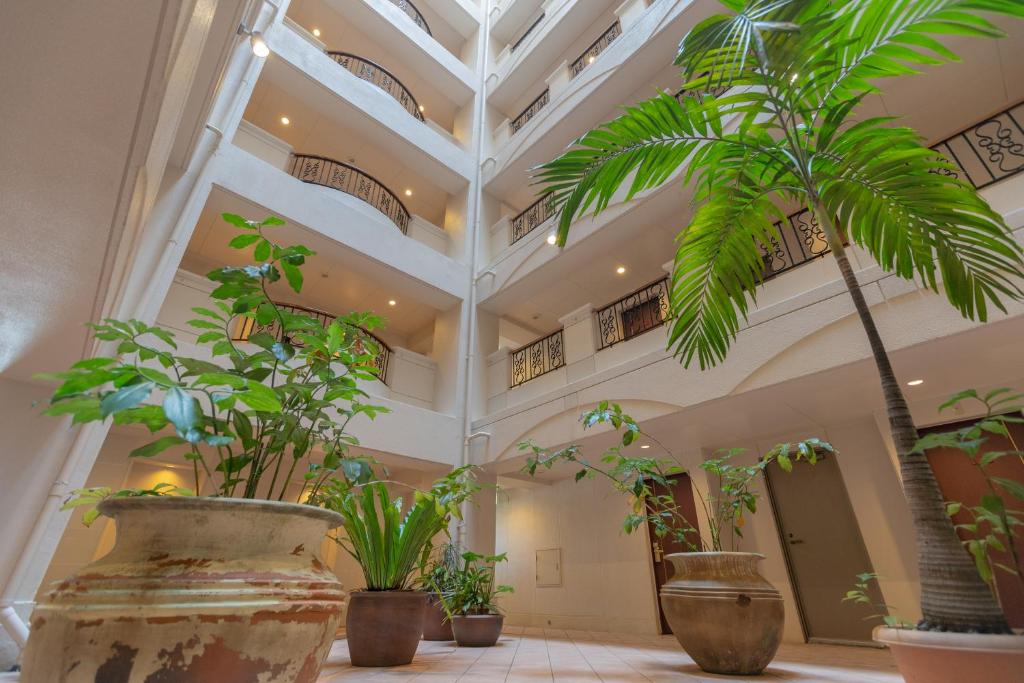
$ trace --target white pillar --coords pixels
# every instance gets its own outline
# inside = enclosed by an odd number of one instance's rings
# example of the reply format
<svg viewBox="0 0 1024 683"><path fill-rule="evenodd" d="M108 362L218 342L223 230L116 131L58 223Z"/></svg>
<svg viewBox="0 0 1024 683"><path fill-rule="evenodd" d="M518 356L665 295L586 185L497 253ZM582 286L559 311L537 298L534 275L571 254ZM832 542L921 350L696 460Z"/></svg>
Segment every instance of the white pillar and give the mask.
<svg viewBox="0 0 1024 683"><path fill-rule="evenodd" d="M481 468L476 472L478 481L483 487L464 508L465 531L463 535L463 543L468 550L485 555L494 555L496 545L496 514L497 474L488 468ZM478 439L473 443L486 444L486 439ZM474 446L474 448L482 448L485 446Z"/></svg>
<svg viewBox="0 0 1024 683"><path fill-rule="evenodd" d="M614 12L618 16L622 31L626 30L638 20L646 10L648 6L648 0L625 0Z"/></svg>
<svg viewBox="0 0 1024 683"><path fill-rule="evenodd" d="M507 347L501 347L487 357L487 413L489 414L506 407L511 374L510 363L510 354L511 350Z"/></svg>
<svg viewBox="0 0 1024 683"><path fill-rule="evenodd" d="M555 99L561 92L567 88L572 79L568 61L563 61L561 65L558 67L545 79L549 88L549 103Z"/></svg>
<svg viewBox="0 0 1024 683"><path fill-rule="evenodd" d="M564 316L559 319L563 327L563 351L566 367L566 380L570 383L595 372L595 364L596 342L593 306L588 303Z"/></svg>

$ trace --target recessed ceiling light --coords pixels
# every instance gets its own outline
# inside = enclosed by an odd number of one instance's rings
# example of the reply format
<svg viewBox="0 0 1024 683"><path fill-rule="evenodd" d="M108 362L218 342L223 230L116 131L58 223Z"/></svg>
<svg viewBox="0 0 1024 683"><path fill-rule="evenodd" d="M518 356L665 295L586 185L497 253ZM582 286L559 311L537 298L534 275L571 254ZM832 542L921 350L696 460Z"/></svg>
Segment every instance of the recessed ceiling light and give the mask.
<svg viewBox="0 0 1024 683"><path fill-rule="evenodd" d="M924 383L924 379L916 379L907 382L908 386L918 386Z"/></svg>
<svg viewBox="0 0 1024 683"><path fill-rule="evenodd" d="M397 302L395 301L397 300L392 299L388 300L388 305L391 306L396 306Z"/></svg>
<svg viewBox="0 0 1024 683"><path fill-rule="evenodd" d="M419 107L418 108L421 113L425 111L425 107L423 105L419 105Z"/></svg>
<svg viewBox="0 0 1024 683"><path fill-rule="evenodd" d="M650 447L650 445L648 444L644 444L639 447L642 449L649 449Z"/></svg>
<svg viewBox="0 0 1024 683"><path fill-rule="evenodd" d="M557 239L555 234L552 234L548 236L546 240L549 245L553 245L556 244Z"/></svg>
<svg viewBox="0 0 1024 683"><path fill-rule="evenodd" d="M626 272L626 268L623 266L618 266L616 269L616 273L620 275L624 274Z"/></svg>
<svg viewBox="0 0 1024 683"><path fill-rule="evenodd" d="M316 28L313 28L312 32L315 37L320 37L321 33L320 29Z"/></svg>
<svg viewBox="0 0 1024 683"><path fill-rule="evenodd" d="M413 191L410 189L406 189L404 193L406 197L407 196L411 196L413 195Z"/></svg>
<svg viewBox="0 0 1024 683"><path fill-rule="evenodd" d="M595 60L595 56L590 56L588 60L588 64L591 63L593 63Z"/></svg>
<svg viewBox="0 0 1024 683"><path fill-rule="evenodd" d="M290 119L286 116L282 116L280 119L281 124L285 125L289 125L290 123Z"/></svg>

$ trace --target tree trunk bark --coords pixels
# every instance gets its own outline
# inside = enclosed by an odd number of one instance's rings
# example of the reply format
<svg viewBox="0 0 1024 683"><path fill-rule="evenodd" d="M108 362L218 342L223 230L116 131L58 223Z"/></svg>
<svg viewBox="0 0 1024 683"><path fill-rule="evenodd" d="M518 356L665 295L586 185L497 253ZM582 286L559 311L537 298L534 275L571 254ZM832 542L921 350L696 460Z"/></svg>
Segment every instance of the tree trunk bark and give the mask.
<svg viewBox="0 0 1024 683"><path fill-rule="evenodd" d="M917 629L964 632L1011 633L1005 617L990 588L981 578L972 559L960 542L951 519L946 513L944 500L926 456L914 450L918 434L886 350L848 258L842 241L828 213L818 202L813 210L825 233L869 342L873 357L879 373L892 435L899 459L903 489L913 520L917 539L921 594L922 619Z"/></svg>

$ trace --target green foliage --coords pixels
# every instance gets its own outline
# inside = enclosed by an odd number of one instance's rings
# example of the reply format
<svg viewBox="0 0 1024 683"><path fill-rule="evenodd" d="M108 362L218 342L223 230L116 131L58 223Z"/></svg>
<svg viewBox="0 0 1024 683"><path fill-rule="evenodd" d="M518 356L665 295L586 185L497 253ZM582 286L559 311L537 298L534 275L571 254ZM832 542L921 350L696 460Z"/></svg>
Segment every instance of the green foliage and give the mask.
<svg viewBox="0 0 1024 683"><path fill-rule="evenodd" d="M880 611L875 614L869 615L863 620L881 619L886 626L897 628L914 628L914 624L889 613L891 607L887 604L875 601L870 585L872 581L878 582L878 575L872 572L857 574L854 588L846 592L841 602L870 605Z"/></svg>
<svg viewBox="0 0 1024 683"><path fill-rule="evenodd" d="M445 543L433 552L417 581L419 587L423 590L434 592L442 596L451 594L456 586L456 576L460 566L463 550L456 543Z"/></svg>
<svg viewBox="0 0 1024 683"><path fill-rule="evenodd" d="M330 478L309 501L339 513L343 516L344 537L337 539L339 544L359 562L364 574L367 589L372 591L403 590L408 588L413 571L424 568L429 559L435 536L448 531L448 523L451 518L461 519L460 506L482 488L476 483L472 466L463 466L436 481L429 491L413 490L411 503L403 515L404 503L402 497L392 498L387 485L403 485L385 480L353 481L349 478Z"/></svg>
<svg viewBox="0 0 1024 683"><path fill-rule="evenodd" d="M148 489L141 489L137 488L114 490L108 487L98 487L78 489L73 491L71 497L61 509L68 509L89 506L82 518L83 525L89 526L97 519L100 513L96 506L102 501L111 498L140 497L169 495L194 496L195 492L190 489L179 487L166 483L159 483Z"/></svg>
<svg viewBox="0 0 1024 683"><path fill-rule="evenodd" d="M574 444L555 451L542 448L529 441L520 443L518 449L531 452L523 471L533 477L539 468L549 469L562 462L578 467L574 481L601 476L608 480L616 490L630 497L631 509L623 521L623 530L630 534L647 522L657 538L671 537L692 551L737 549L748 514L755 514L760 496L753 487L760 475L775 461L786 472L791 471L794 460L804 460L814 465L822 452L835 453L831 444L816 438L778 445L751 465L736 464L732 460L743 455L744 449L721 450L699 465L715 484L715 492L706 499L696 487L692 489L711 539L700 538L700 546L693 540L698 537L697 520L687 519L671 493L671 478L686 471L669 449L643 430L633 418L623 412L619 404L602 401L598 407L580 416L584 429L606 424L621 433L620 444L610 448L600 457L602 465L595 465L582 457L582 447ZM635 443L641 436L658 446L667 457L632 456L622 450Z"/></svg>
<svg viewBox="0 0 1024 683"><path fill-rule="evenodd" d="M441 602L449 619L454 615L500 614L501 610L495 601L498 594L515 592L511 585L495 585L495 574L496 564L507 560L507 553L490 556L486 556L469 551L462 553L462 564L452 576L453 586L450 592L441 594Z"/></svg>
<svg viewBox="0 0 1024 683"><path fill-rule="evenodd" d="M974 559L979 575L994 589L995 571L1004 571L1017 577L1024 588L1024 565L1017 549L1018 528L1024 525L1024 514L1008 505L1008 501L1024 501L1024 483L992 474L990 467L1007 456L1024 461L1024 451L1015 442L1007 425L1023 423L1024 395L1004 387L981 395L974 389L960 392L939 407L941 411L960 406L965 403L980 403L984 411L983 416L972 424L952 431L931 433L919 439L915 447L916 452L924 453L933 448L941 447L961 451L984 479L987 492L981 497L979 505L971 506L955 501L946 502L946 511L952 517L963 512L970 521L954 525L966 538L962 543ZM993 436L1001 437L1009 441L1011 448L1003 450L993 450L984 448ZM993 559L993 551L1010 555L1013 564L1007 565Z"/></svg>
<svg viewBox="0 0 1024 683"><path fill-rule="evenodd" d="M884 270L921 282L944 295L964 316L985 321L990 304L1003 310L1002 300L1024 297L1019 281L1024 255L1000 215L996 214L972 186L944 172L955 168L946 158L926 147L916 133L887 119L859 117L859 105L881 79L915 73L919 68L958 59L936 36L954 35L1000 37L1004 34L980 13L987 12L1024 18L1024 3L1014 0L731 0L722 3L731 11L702 21L682 39L677 58L687 95L680 101L666 93L626 109L622 116L584 135L560 157L535 169L534 176L560 212L558 240L563 245L572 222L589 211L601 212L625 185L627 198L680 178L695 189L695 211L679 237L671 288L669 345L687 366L696 358L703 369L723 361L741 326L765 272L761 252L770 253L779 233L772 223L781 216L780 207L806 206L813 212L833 252L841 252L846 238L869 252Z"/></svg>
<svg viewBox="0 0 1024 683"><path fill-rule="evenodd" d="M283 500L301 462L306 461L299 498L316 491L329 478L338 473L356 480L369 468L364 459L349 457L349 448L359 442L347 430L350 421L358 416L374 417L388 409L361 402L365 395L356 382L375 378L376 342L365 332L384 322L376 315L361 312L339 317L325 327L315 318L277 306L269 291L283 274L292 291L302 290L301 266L313 252L301 245L284 246L272 240L272 228L284 222L272 216L258 222L225 213L222 218L242 231L229 242L234 249L251 250L255 265L214 269L207 277L216 283L210 306L193 308L197 317L187 323L198 333L197 345L208 347L215 362L179 354L174 332L141 321L108 319L92 326L96 337L116 350L115 356L91 358L74 364L68 371L42 376L60 382L45 412L50 415L71 415L74 424L113 418L116 424L143 424L157 438L132 452L130 457L152 457L173 448L193 464L196 491L201 490L201 474L205 474L216 495ZM244 323L255 328L273 326L281 332L278 338L261 331L248 336L248 344L235 343L236 332ZM75 492L67 507L92 502L106 488ZM182 493L170 488L159 488L158 493Z"/></svg>

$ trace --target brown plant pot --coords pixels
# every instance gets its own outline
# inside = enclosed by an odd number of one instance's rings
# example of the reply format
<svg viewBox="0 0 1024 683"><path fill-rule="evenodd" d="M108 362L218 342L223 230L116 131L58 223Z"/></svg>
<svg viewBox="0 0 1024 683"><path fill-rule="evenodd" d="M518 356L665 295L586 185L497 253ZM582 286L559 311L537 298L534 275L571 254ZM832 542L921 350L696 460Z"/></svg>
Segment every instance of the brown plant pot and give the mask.
<svg viewBox="0 0 1024 683"><path fill-rule="evenodd" d="M346 597L338 580L317 556L327 531L343 522L339 514L305 505L240 499L188 497L113 498L99 503L100 512L116 521L116 542L111 552L53 587L33 611L31 634L22 658L22 683L164 680L233 683L272 679L277 683L314 683L331 646Z"/></svg>
<svg viewBox="0 0 1024 683"><path fill-rule="evenodd" d="M771 662L780 644L784 619L784 608L780 593L757 572L756 563L765 557L755 553L721 552L677 553L665 556L674 564L675 577L663 586L660 593L661 603L668 622L682 647L704 671L721 674L755 675L759 673Z"/></svg>
<svg viewBox="0 0 1024 683"><path fill-rule="evenodd" d="M428 593L427 604L424 612L423 631L422 639L429 641L450 641L455 640L451 624L437 594Z"/></svg>
<svg viewBox="0 0 1024 683"><path fill-rule="evenodd" d="M352 665L363 667L383 667L409 664L415 655L422 633L427 594L417 591L358 591L350 594L346 620L346 634Z"/></svg>
<svg viewBox="0 0 1024 683"><path fill-rule="evenodd" d="M474 647L487 647L495 645L501 633L503 624L503 615L497 614L482 614L478 615L453 615L452 626L455 639L459 646Z"/></svg>
<svg viewBox="0 0 1024 683"><path fill-rule="evenodd" d="M888 646L893 655L900 673L907 683L963 683L974 681L989 683L1019 681L1024 677L1024 636L917 631L913 629L901 629L879 626L873 630L873 640Z"/></svg>

